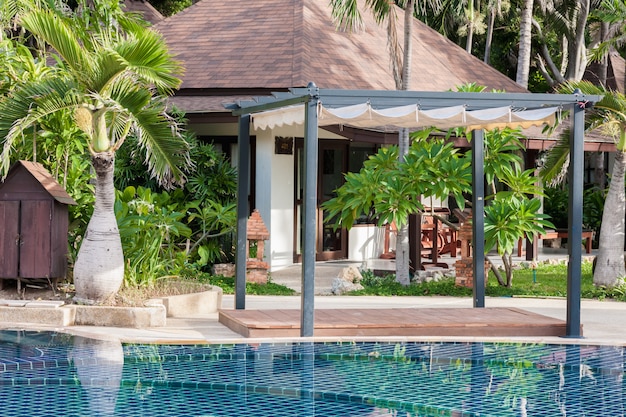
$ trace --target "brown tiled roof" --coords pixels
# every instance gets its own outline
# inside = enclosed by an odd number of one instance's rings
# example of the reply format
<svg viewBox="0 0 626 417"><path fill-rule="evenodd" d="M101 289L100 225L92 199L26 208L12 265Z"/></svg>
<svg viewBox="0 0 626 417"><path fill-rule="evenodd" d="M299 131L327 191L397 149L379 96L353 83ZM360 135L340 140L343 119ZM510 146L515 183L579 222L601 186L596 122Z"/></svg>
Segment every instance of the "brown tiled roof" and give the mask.
<svg viewBox="0 0 626 417"><path fill-rule="evenodd" d="M13 165L10 169L7 178L11 176L11 172L17 169L21 166L29 172L44 188L55 200L61 203L70 205L74 205L78 204L69 196L66 191L42 165L36 162L20 160Z"/></svg>
<svg viewBox="0 0 626 417"><path fill-rule="evenodd" d="M386 47L387 38L385 29L375 23L369 11L364 11L365 31L358 33L337 32L330 16L330 7L327 0L258 0L254 1L234 0L228 1L202 0L184 11L157 24L156 29L163 34L171 49L186 66L182 89L239 89L252 88L283 89L289 87L305 87L311 80L321 88L364 89L391 90L395 88ZM414 19L412 78L410 89L422 91L445 91L470 82L509 92L527 92L512 80L481 61L419 21ZM403 12L399 10L400 16L398 23L401 29Z"/></svg>
<svg viewBox="0 0 626 417"><path fill-rule="evenodd" d="M144 0L123 0L122 6L126 12L138 13L142 15L144 19L154 25L164 19L164 16L157 10L148 2Z"/></svg>
<svg viewBox="0 0 626 417"><path fill-rule="evenodd" d="M184 109L186 113L222 112L225 111L225 105L240 101L249 101L260 95L248 95L218 96L191 96L177 95L169 98L168 103L181 109Z"/></svg>
<svg viewBox="0 0 626 417"><path fill-rule="evenodd" d="M626 61L621 57L617 51L611 51L608 56L608 62L606 82L606 87L611 90L623 93L626 91ZM588 66L584 74L583 78L595 84L599 84L600 82L599 78L600 66L600 62L591 62Z"/></svg>

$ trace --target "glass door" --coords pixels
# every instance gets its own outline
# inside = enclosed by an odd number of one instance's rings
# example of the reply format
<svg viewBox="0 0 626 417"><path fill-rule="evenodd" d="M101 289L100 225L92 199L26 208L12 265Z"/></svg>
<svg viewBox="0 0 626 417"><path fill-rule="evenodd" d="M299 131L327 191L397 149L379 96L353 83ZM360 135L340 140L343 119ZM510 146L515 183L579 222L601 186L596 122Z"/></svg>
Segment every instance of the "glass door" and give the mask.
<svg viewBox="0 0 626 417"><path fill-rule="evenodd" d="M336 189L342 185L344 181L344 174L347 170L347 150L348 148L346 144L322 144L320 147L318 193L318 253L317 260L344 259L347 257L347 241L346 230L343 228L333 228L334 219L327 219L325 214L320 205L336 196Z"/></svg>
<svg viewBox="0 0 626 417"><path fill-rule="evenodd" d="M321 141L319 148L318 185L316 255L316 260L346 259L347 255L347 234L345 229L341 228L334 230L332 226L333 222L325 219L324 213L320 206L324 202L335 196L335 191L343 182L343 175L347 170L348 144L339 142ZM295 178L294 227L295 231L294 242L295 251L294 262L301 262L303 238L302 232L304 187L304 152L302 140L297 140L295 154Z"/></svg>

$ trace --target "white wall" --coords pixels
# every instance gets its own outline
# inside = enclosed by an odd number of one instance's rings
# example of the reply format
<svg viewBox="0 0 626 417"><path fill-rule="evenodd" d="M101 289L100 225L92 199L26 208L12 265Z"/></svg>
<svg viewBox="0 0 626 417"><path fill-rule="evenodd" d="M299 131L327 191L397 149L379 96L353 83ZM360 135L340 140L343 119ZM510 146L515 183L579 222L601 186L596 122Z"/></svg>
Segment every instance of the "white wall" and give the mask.
<svg viewBox="0 0 626 417"><path fill-rule="evenodd" d="M265 242L265 261L271 264L270 255L272 252L272 244L275 236L272 228L271 215L272 203L271 199L272 183L272 176L273 138L273 134L269 131L257 132L256 145L256 205L251 209L258 209L265 224L270 233L270 240Z"/></svg>
<svg viewBox="0 0 626 417"><path fill-rule="evenodd" d="M275 134L272 130L254 132L256 136L256 205L270 233L270 239L265 245L266 260L270 265L272 270L279 269L293 264L293 235L294 175L294 155L275 154Z"/></svg>
<svg viewBox="0 0 626 417"><path fill-rule="evenodd" d="M272 271L293 265L294 246L294 184L295 142L293 155L275 154L275 137L303 137L303 126L287 126L271 130L255 130L251 128L250 135L256 137L256 169L254 173L256 177L255 189L256 205L252 209L258 209L270 233L270 240L265 242L265 261L269 263ZM197 135L238 136L238 124L194 124L193 129ZM320 139L342 139L341 136L327 132L323 130L318 131ZM233 166L239 165L236 143L232 149Z"/></svg>
<svg viewBox="0 0 626 417"><path fill-rule="evenodd" d="M270 231L272 243L271 250L271 269L273 270L293 264L294 238L294 155L272 154L272 165L271 198L272 202L271 219L272 227Z"/></svg>

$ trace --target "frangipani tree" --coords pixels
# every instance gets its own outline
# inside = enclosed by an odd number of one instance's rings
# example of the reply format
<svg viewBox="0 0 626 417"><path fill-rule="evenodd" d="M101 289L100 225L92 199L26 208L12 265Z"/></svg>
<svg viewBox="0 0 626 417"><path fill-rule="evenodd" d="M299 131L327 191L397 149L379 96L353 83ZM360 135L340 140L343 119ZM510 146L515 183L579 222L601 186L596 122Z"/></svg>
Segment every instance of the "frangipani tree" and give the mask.
<svg viewBox="0 0 626 417"><path fill-rule="evenodd" d="M469 190L471 181L470 160L463 157L451 143L445 143L443 139L428 139L432 130L424 130L413 134L413 141L404 160L398 160L398 146L382 148L365 162L360 172L346 174L344 184L336 190L337 196L323 204L328 219L334 219L337 227L343 226L350 229L359 216L374 213L380 225L395 223L399 229L406 225L410 214L422 213L424 209L419 197L426 198L434 197L444 200L451 194L455 197L459 206L464 208L465 202L462 194ZM402 280L397 277L398 282L408 286L409 280Z"/></svg>
<svg viewBox="0 0 626 417"><path fill-rule="evenodd" d="M541 201L535 197L529 199L528 195L536 195L540 193L540 189L535 184L534 170L530 169L523 171L515 167L511 172L506 173L499 180L507 186L506 191L500 191L491 196L490 200L485 207L484 229L485 241L485 251L487 252L495 248L502 260L505 272L506 280L502 279L498 271L492 268L500 285L508 287L512 287L513 269L512 255L520 239L546 233L546 228L554 228L553 224L548 220L549 216L541 213Z"/></svg>
<svg viewBox="0 0 626 417"><path fill-rule="evenodd" d="M334 219L337 227L342 226L349 229L361 215L377 218L378 225L394 223L402 225L410 214L426 213L421 201L434 197L443 201L452 195L461 209L465 206L464 193L471 193L471 151L462 154L450 144L441 139L429 138L433 130L423 130L412 135L414 140L404 161L397 160L397 147L383 148L365 162L360 172L346 174L344 184L336 190L337 196L323 204L328 219ZM540 213L540 200L526 196L540 194L533 169L523 170L521 158L515 153L522 149L520 130L511 129L487 131L485 135L485 176L492 191L485 209L485 248L487 252L496 248L505 265L506 281L497 272L496 277L500 285L512 286L512 253L520 238L545 233L545 227L553 227L545 215ZM397 280L405 286L410 283ZM498 183L503 190L498 191Z"/></svg>
<svg viewBox="0 0 626 417"><path fill-rule="evenodd" d="M10 166L10 158L22 135L44 118L60 112L72 111L76 124L84 131L96 176L94 213L90 221L74 267L74 279L77 300L89 303L101 302L117 292L123 280L124 259L114 212L115 193L113 182L115 153L130 133L137 137L139 147L146 153L145 162L151 173L166 187L183 182L185 169L191 165L188 155L189 147L180 134L179 126L166 114L165 97L180 84L181 65L173 59L160 35L122 13L116 0L99 2L95 11L83 4L77 9L82 13L65 15L55 10L36 8L21 16L18 23L44 45L47 53L39 59L57 62L56 70L43 79L25 82L16 86L8 95L0 98L0 139L2 143L0 166L4 177Z"/></svg>

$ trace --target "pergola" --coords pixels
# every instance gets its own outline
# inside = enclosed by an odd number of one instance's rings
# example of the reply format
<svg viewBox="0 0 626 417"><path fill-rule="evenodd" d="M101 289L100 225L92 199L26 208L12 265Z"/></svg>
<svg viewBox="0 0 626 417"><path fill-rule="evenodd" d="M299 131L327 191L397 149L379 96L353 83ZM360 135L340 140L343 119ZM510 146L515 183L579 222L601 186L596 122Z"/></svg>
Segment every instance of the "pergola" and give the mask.
<svg viewBox="0 0 626 417"><path fill-rule="evenodd" d="M253 101L238 102L227 106L239 119L238 147L239 151L238 178L236 275L235 290L235 309L245 309L246 255L246 243L248 208L249 168L247 163L240 162L249 160L250 124L263 128L292 124L302 124L304 132L304 190L301 311L301 336L314 336L314 301L318 151L318 126L338 124L367 128L382 126L393 126L417 129L433 125L440 128L464 127L472 130L472 187L473 269L473 307L480 308L485 307L484 234L484 130L499 127L513 127L545 124L554 120L556 112L569 111L572 125L570 145L568 227L569 238L568 251L569 256L567 286L566 337L581 337L580 324L581 265L582 217L584 156L584 109L600 100L601 96L588 96L577 91L573 94L488 93L433 92L320 89L311 82L306 88L296 88L269 96L259 97Z"/></svg>

